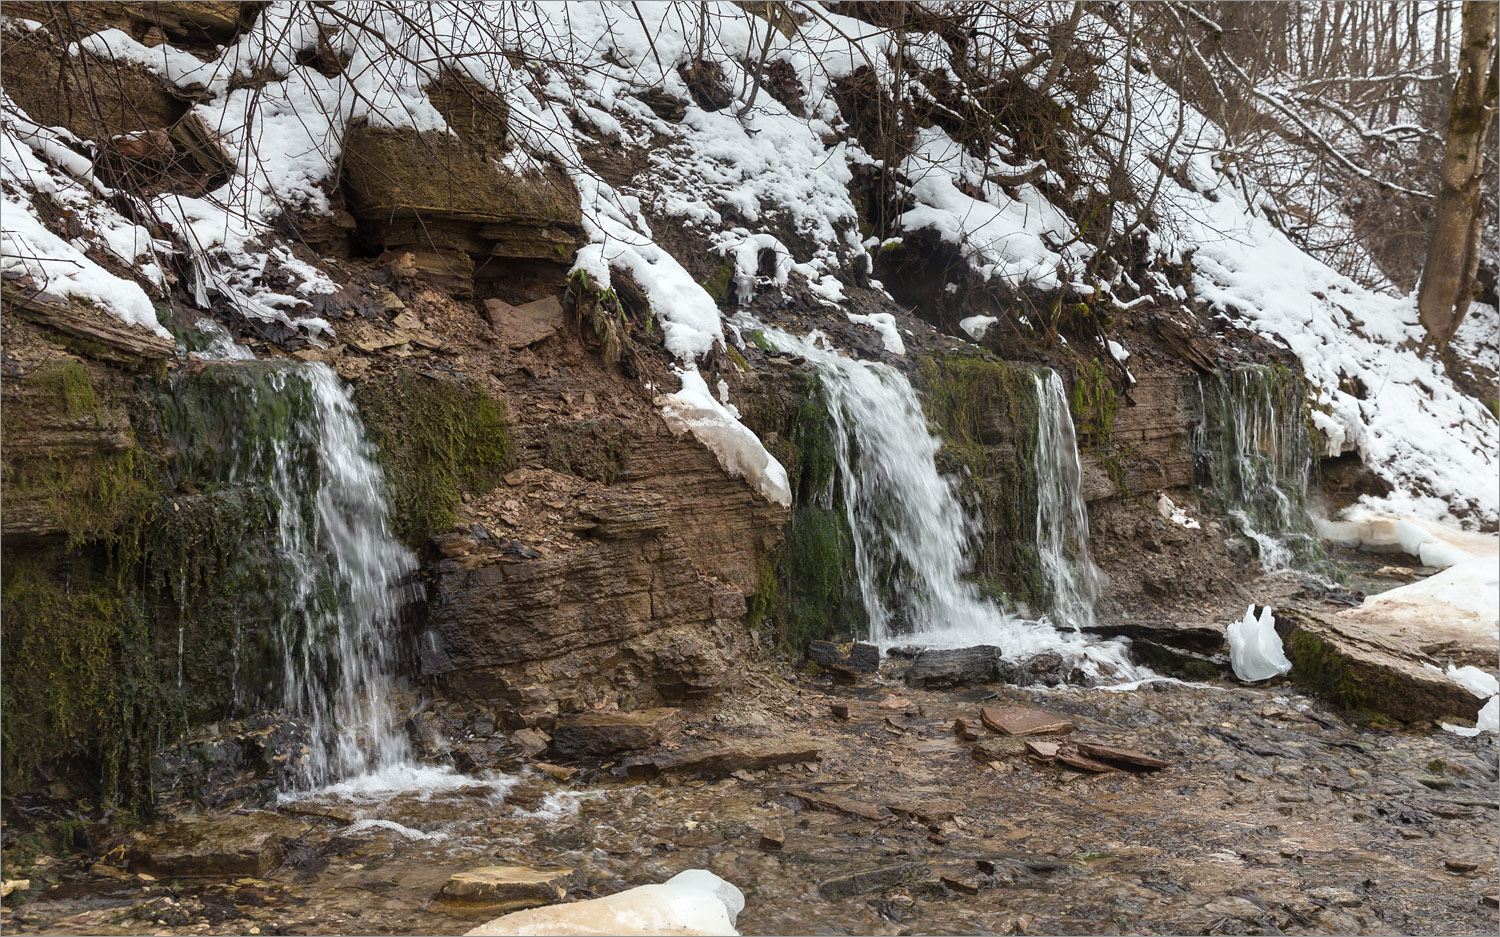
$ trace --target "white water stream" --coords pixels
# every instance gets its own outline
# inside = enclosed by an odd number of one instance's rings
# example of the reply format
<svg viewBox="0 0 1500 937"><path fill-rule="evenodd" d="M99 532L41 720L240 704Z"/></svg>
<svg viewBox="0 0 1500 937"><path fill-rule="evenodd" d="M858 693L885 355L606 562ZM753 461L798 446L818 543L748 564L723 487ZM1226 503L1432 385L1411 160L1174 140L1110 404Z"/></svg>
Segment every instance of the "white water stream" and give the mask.
<svg viewBox="0 0 1500 937"><path fill-rule="evenodd" d="M255 415L291 408L285 420L256 418L230 442L232 451L214 458L224 484L266 484L275 498L278 594L271 598L277 618L275 640L282 669L280 695L284 709L310 722L315 742L303 769L302 786L313 787L363 778L399 787L401 777L431 772L414 764L410 744L393 703L398 621L402 607L412 599L408 577L417 568L416 558L391 534L384 477L348 389L329 367L320 363L258 362L210 321L198 325L214 341L199 357L220 361L216 368L248 368L244 380L230 380L222 404Z"/></svg>
<svg viewBox="0 0 1500 937"><path fill-rule="evenodd" d="M939 473L935 459L941 444L930 430L918 396L904 375L883 363L853 360L827 348L819 332L800 339L777 329L757 326L774 347L805 358L817 370L835 427L834 440L839 482L851 531L860 593L869 618L870 640L883 648L903 644L946 649L992 643L1015 661L1043 652L1058 652L1092 677L1131 679L1138 675L1119 642L1087 640L1076 627L1092 620L1092 602L1097 593L1097 574L1087 556L1087 521L1079 494L1077 460L1065 398L1060 412L1049 405L1050 425L1039 468L1047 472L1042 520L1061 529L1044 535L1051 568L1045 572L1058 596L1062 629L1048 619L1029 621L1015 617L981 595L967 576L971 569L970 550L980 522L963 507L954 480ZM1080 556L1086 572L1066 568ZM1066 616L1087 614L1083 621Z"/></svg>

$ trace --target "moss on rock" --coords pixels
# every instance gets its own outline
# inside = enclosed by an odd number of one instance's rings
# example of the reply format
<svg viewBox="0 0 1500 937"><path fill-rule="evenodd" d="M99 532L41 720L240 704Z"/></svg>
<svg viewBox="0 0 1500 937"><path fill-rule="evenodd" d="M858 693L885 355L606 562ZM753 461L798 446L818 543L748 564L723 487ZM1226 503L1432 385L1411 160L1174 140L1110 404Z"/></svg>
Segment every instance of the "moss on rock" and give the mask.
<svg viewBox="0 0 1500 937"><path fill-rule="evenodd" d="M1038 601L1044 592L1036 550L1037 484L1035 474L1038 409L1035 373L1030 367L1003 362L976 352L954 352L922 359L916 372L924 409L944 443L937 457L940 471L957 477L961 498L978 512L981 528L975 552L974 575L982 592L991 599L1022 603Z"/></svg>
<svg viewBox="0 0 1500 937"><path fill-rule="evenodd" d="M391 490L392 522L397 537L414 547L454 525L456 508L464 492L490 491L517 462L510 434L507 406L472 380L434 378L407 370L392 375L369 378L357 387L355 398L371 438L375 443Z"/></svg>

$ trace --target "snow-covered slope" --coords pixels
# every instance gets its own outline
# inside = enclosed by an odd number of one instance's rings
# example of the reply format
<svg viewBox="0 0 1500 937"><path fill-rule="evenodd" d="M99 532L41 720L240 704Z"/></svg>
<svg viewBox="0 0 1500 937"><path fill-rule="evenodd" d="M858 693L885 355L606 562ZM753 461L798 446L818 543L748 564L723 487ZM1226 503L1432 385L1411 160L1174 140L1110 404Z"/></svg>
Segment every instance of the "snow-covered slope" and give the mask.
<svg viewBox="0 0 1500 937"><path fill-rule="evenodd" d="M1314 420L1330 454L1352 449L1397 488L1380 508L1492 524L1500 520L1500 427L1485 405L1459 391L1434 361L1417 353L1421 335L1411 297L1365 288L1306 254L1266 219L1267 197L1224 161L1224 134L1135 59L1112 26L1089 15L1078 26L1093 80L1060 83L1048 92L1070 119L1056 130L1068 167L1035 166L1008 124L977 144L932 124L916 126L895 167L887 167L858 143L837 102L840 84L866 68L878 86L931 114L944 107L913 70L952 90L951 99L982 109L980 82L1018 72L1068 4L1039 4L1006 14L980 12L964 44L916 29L902 38L813 4L788 4L796 19L772 24L737 4L278 3L263 8L254 27L207 62L164 44L149 49L116 29L86 39L89 51L148 66L182 88L202 86L194 110L218 131L239 169L221 188L196 197L157 195L148 207L192 257L197 294L326 337L334 327L310 313L308 295L332 288L325 274L282 248L271 227L281 214L326 212L349 122L441 130L445 122L422 89L444 69L455 69L503 96L509 107L510 163L549 159L564 167L582 196L586 245L575 263L603 288L625 270L645 294L695 405L714 404L721 462L757 479L767 497L780 501L781 468L736 421L732 405L699 391L698 361L726 342L720 308L674 253L686 238L734 261L739 295L793 293L861 315L844 296L867 279L878 242L863 235L851 184L858 172L898 170L901 235L926 231L956 245L978 279L1038 291L1063 289L1122 307L1143 304L1224 316L1292 349L1314 388ZM62 264L41 271L128 320L155 327L147 291L161 287L151 252L165 250L97 197L99 185L63 136L38 129L7 103L3 145L7 208L6 265ZM1142 235L1157 260L1190 266L1192 294L1156 273L1136 283L1117 264L1107 277L1089 273L1094 251L1076 216L1083 201L1114 198L1122 172L1132 192L1108 216L1114 233ZM143 285L128 283L48 240L27 200L43 186L90 201L90 223L111 251L141 268ZM720 68L728 105L709 110L695 103L687 66L701 60ZM298 62L298 53L321 44L346 64L332 78ZM627 178L600 171L598 152L622 153L641 167ZM893 323L866 317L891 354L905 351ZM680 121L660 116L648 91L685 101ZM776 68L778 92L757 82L761 61ZM756 275L764 251L774 255L773 274Z"/></svg>

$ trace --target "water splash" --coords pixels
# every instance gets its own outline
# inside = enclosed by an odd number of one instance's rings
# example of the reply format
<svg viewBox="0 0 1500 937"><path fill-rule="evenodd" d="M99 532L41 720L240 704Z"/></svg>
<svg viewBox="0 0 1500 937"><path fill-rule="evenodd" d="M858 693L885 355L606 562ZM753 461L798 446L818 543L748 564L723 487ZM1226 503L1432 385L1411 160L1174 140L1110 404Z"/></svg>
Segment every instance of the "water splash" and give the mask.
<svg viewBox="0 0 1500 937"><path fill-rule="evenodd" d="M1058 624L1082 629L1095 624L1094 609L1101 592L1102 575L1089 553L1089 523L1082 488L1082 472L1067 395L1059 376L1049 369L1037 375L1038 439L1034 462L1038 486L1037 549L1050 617Z"/></svg>
<svg viewBox="0 0 1500 937"><path fill-rule="evenodd" d="M970 550L980 523L962 504L955 481L938 472L936 458L942 442L932 434L917 394L903 374L885 364L849 359L825 347L818 332L799 339L775 328L755 326L778 349L804 357L818 373L833 424L834 455L847 518L854 535L854 557L861 598L868 614L870 640L884 647L905 643L938 648L995 644L1013 661L1052 651L1076 663L1088 676L1130 679L1138 675L1118 642L1089 643L1076 629L1061 633L1049 620L1030 621L1014 617L980 594L968 577L971 570ZM1053 510L1071 516L1081 505L1076 479L1062 482ZM1059 535L1058 563L1082 547L1086 558L1086 517L1082 528ZM1061 447L1065 434L1059 428L1054 446ZM1068 434L1072 422L1064 415Z"/></svg>

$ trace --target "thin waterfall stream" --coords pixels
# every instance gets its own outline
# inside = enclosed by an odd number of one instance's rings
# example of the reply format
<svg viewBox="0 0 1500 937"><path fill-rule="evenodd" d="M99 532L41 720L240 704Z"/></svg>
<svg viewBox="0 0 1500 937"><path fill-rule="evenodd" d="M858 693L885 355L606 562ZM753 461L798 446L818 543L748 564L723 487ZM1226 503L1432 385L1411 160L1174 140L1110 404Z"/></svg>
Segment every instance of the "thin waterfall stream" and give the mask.
<svg viewBox="0 0 1500 937"><path fill-rule="evenodd" d="M1037 622L1018 618L982 595L970 578L972 545L980 523L959 497L955 480L939 473L936 460L941 441L931 432L917 393L904 375L885 364L851 359L823 346L818 332L802 339L758 324L764 337L778 349L804 357L817 370L834 427L834 452L849 525L854 534L854 556L860 592L868 614L870 640L883 648L904 644L938 648L993 644L1014 660L1049 651L1065 655L1091 677L1130 679L1137 674L1119 643L1087 641L1078 628L1092 622L1092 603L1097 596L1098 574L1087 554L1087 520L1083 505L1071 420L1057 375L1038 378L1038 392L1045 401L1061 400L1061 411L1048 402L1037 471L1045 479L1040 516L1044 574L1053 585L1055 611Z"/></svg>
<svg viewBox="0 0 1500 937"><path fill-rule="evenodd" d="M278 686L250 686L241 694L282 708L309 723L314 741L294 786L305 789L363 778L397 784L402 774L428 773L414 765L410 744L395 708L398 629L402 609L415 598L409 579L417 566L416 558L391 533L385 480L347 387L325 363L258 361L210 323L198 323L211 340L201 373L177 380L163 408L165 425L177 451L177 471L196 485L252 488L266 492L272 539L275 590L257 600L271 605L254 618L272 620L272 673Z"/></svg>

